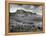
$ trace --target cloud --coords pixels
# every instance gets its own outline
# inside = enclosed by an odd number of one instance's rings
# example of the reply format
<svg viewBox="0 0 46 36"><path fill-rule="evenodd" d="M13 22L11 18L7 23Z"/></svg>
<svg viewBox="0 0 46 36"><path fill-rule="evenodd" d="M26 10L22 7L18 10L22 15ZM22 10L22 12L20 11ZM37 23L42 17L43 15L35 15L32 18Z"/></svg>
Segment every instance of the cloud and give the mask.
<svg viewBox="0 0 46 36"><path fill-rule="evenodd" d="M30 5L20 5L10 4L10 13L14 13L15 12L19 9L24 9L22 10L29 11L35 13L42 15L42 6L38 6Z"/></svg>

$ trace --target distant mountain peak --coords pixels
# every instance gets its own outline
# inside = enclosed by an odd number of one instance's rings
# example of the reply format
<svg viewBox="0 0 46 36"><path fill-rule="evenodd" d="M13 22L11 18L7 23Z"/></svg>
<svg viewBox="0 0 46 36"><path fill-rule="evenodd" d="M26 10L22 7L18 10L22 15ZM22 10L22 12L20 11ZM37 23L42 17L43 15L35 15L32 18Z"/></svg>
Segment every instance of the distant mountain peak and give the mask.
<svg viewBox="0 0 46 36"><path fill-rule="evenodd" d="M34 13L27 11L21 9L20 11L20 9L15 12L17 13L23 13L32 14L36 15L36 13Z"/></svg>

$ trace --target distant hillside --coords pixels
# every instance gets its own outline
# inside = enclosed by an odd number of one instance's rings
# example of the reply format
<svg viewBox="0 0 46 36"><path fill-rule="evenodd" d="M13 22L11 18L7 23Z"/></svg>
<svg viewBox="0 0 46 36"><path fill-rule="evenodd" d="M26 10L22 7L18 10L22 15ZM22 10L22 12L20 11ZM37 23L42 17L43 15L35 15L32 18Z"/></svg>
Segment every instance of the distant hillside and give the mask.
<svg viewBox="0 0 46 36"><path fill-rule="evenodd" d="M16 18L18 16L25 17L25 20L27 18L32 20L36 20L41 21L42 20L42 16L37 14L38 13L34 13L22 10L17 10L15 14ZM26 16L27 16L27 17L26 18Z"/></svg>

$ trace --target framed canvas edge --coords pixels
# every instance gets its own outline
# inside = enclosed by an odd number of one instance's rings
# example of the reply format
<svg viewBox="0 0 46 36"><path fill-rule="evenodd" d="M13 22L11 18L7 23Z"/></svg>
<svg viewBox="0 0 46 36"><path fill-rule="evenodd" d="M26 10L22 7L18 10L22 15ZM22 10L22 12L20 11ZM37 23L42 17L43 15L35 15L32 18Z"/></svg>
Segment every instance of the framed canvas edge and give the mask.
<svg viewBox="0 0 46 36"><path fill-rule="evenodd" d="M28 34L33 34L44 33L45 31L45 9L43 9L43 13L44 11L43 16L43 29L44 27L43 32L22 32L18 33L20 32L16 33L9 33L8 30L9 18L9 9L8 11L9 7L8 4L11 3L18 3L18 1L5 1L5 35L17 35ZM43 2L30 2L32 4L33 3L42 3L45 8L45 3ZM25 3L29 3L29 2L25 2ZM19 2L20 4L20 1ZM22 2L21 1L21 3L22 3Z"/></svg>

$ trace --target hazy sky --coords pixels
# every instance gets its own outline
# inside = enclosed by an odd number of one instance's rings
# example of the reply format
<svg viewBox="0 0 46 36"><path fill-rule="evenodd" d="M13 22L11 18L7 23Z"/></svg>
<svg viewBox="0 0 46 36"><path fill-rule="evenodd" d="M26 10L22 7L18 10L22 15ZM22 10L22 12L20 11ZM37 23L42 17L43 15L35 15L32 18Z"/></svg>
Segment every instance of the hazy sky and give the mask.
<svg viewBox="0 0 46 36"><path fill-rule="evenodd" d="M10 4L10 13L13 13L17 11L18 8L19 10L22 9L26 11L29 11L35 13L42 15L42 6L38 6L30 5L20 5Z"/></svg>

